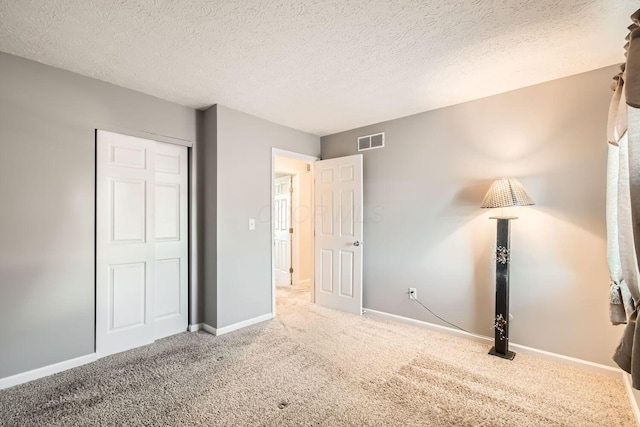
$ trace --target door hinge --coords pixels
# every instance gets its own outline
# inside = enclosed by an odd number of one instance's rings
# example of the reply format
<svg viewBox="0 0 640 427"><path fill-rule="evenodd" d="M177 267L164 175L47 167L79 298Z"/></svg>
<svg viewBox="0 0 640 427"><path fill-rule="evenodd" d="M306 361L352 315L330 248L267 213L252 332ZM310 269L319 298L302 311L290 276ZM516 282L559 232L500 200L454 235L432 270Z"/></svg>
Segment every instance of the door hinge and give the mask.
<svg viewBox="0 0 640 427"><path fill-rule="evenodd" d="M294 271L293 268L290 268L289 271L291 273L295 272Z"/></svg>
<svg viewBox="0 0 640 427"><path fill-rule="evenodd" d="M292 234L294 233L294 229L293 228L289 228L289 233Z"/></svg>
<svg viewBox="0 0 640 427"><path fill-rule="evenodd" d="M293 193L293 187L289 187L289 192L292 193Z"/></svg>
<svg viewBox="0 0 640 427"><path fill-rule="evenodd" d="M307 172L310 172L311 170L311 166L310 164L306 164L306 168Z"/></svg>

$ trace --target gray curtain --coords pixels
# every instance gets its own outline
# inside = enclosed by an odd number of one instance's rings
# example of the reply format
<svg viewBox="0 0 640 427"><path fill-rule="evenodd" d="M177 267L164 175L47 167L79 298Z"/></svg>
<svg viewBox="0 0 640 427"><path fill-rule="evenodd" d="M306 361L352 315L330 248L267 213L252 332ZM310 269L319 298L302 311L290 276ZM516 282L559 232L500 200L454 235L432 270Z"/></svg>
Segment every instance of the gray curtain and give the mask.
<svg viewBox="0 0 640 427"><path fill-rule="evenodd" d="M622 339L615 352L613 359L624 370L631 374L634 388L640 389L640 328L637 321L640 302L640 292L638 284L638 260L640 260L640 9L631 16L632 24L628 27L629 33L626 46L626 63L621 66L620 73L615 77L612 86L614 93L610 107L607 134L609 145L607 180L607 218L608 262L611 280L610 289L610 316L613 324L626 324Z"/></svg>

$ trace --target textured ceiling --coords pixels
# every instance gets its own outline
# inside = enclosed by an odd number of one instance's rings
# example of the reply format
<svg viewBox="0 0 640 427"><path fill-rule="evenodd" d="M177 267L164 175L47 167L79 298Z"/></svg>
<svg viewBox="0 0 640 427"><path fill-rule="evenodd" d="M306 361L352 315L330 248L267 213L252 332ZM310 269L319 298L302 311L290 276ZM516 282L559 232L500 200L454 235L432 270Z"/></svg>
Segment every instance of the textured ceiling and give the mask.
<svg viewBox="0 0 640 427"><path fill-rule="evenodd" d="M0 50L9 53L96 78L188 106L202 108L218 103L319 136L478 98L622 62L628 16L639 7L636 0L395 0L309 0L305 1L263 0L214 1L200 0L0 0Z"/></svg>

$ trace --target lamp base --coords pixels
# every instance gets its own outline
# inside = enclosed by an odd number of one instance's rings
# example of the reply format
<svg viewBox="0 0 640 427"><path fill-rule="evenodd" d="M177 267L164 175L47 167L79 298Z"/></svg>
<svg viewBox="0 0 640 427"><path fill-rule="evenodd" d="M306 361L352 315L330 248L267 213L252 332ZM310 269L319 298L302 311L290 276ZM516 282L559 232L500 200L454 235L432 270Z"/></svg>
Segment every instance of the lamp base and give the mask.
<svg viewBox="0 0 640 427"><path fill-rule="evenodd" d="M517 353L507 350L505 355L505 353L503 353L497 352L494 345L494 347L492 347L488 354L496 356L504 359L513 360L516 354Z"/></svg>

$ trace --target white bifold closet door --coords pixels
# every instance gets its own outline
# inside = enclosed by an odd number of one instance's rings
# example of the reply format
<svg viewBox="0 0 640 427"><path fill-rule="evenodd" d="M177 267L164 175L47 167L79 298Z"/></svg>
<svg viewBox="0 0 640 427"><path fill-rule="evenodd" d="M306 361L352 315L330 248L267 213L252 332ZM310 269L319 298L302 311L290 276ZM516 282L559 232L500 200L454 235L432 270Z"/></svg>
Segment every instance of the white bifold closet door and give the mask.
<svg viewBox="0 0 640 427"><path fill-rule="evenodd" d="M105 131L97 131L96 230L96 354L100 357L151 343L153 340L187 330L188 290L187 176L187 148Z"/></svg>

